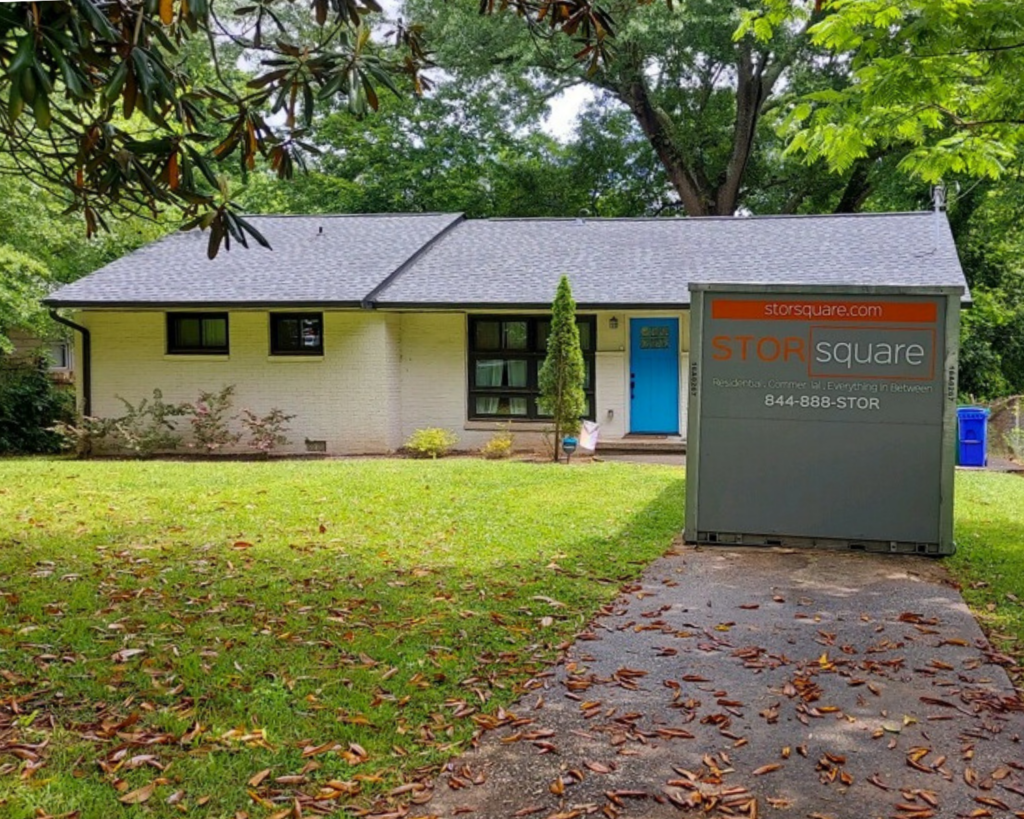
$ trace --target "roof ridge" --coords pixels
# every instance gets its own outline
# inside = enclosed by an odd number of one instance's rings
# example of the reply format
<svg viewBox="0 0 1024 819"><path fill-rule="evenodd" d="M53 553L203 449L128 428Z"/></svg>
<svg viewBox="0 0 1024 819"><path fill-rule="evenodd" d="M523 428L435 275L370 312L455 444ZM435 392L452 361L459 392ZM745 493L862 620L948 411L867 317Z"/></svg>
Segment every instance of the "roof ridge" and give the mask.
<svg viewBox="0 0 1024 819"><path fill-rule="evenodd" d="M658 217L650 216L624 217L586 217L572 216L558 217L552 216L530 217L490 217L482 219L467 219L467 223L500 222L636 222L670 223L722 221L737 222L793 219L797 220L812 219L841 219L910 216L932 216L935 212L931 209L917 211L896 211L816 214L771 214L732 216L723 215Z"/></svg>
<svg viewBox="0 0 1024 819"><path fill-rule="evenodd" d="M386 212L364 213L277 213L241 214L243 218L248 219L270 218L281 219L326 219L369 218L400 218L415 217L462 216L462 212L434 211L428 212Z"/></svg>
<svg viewBox="0 0 1024 819"><path fill-rule="evenodd" d="M439 241L456 227L464 223L466 219L464 213L457 213L451 221L434 234L431 238L421 245L404 261L373 288L361 301L361 306L367 310L375 306L375 300L405 272L410 268Z"/></svg>

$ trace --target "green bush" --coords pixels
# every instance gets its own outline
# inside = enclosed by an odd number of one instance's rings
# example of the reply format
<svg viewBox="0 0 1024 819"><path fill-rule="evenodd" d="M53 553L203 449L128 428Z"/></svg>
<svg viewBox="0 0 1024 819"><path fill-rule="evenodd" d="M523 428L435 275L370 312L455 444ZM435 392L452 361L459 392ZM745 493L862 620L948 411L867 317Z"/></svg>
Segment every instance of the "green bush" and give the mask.
<svg viewBox="0 0 1024 819"><path fill-rule="evenodd" d="M96 447L109 437L117 419L108 419L89 416L79 416L73 421L60 421L50 429L60 438L60 449L74 452L78 456L84 458L90 456Z"/></svg>
<svg viewBox="0 0 1024 819"><path fill-rule="evenodd" d="M110 434L117 449L123 450L142 458L149 457L159 452L176 449L181 441L181 436L177 433L175 423L171 419L186 414L189 405L177 404L169 404L163 401L162 392L158 389L154 389L152 399L143 398L136 406L120 396L116 396L124 405L126 409L125 415L113 421Z"/></svg>
<svg viewBox="0 0 1024 819"><path fill-rule="evenodd" d="M241 423L249 435L247 445L256 452L266 455L276 448L288 444L288 438L284 433L288 428L288 422L296 417L285 413L280 408L273 408L266 416L258 416L249 409L243 409L240 418Z"/></svg>
<svg viewBox="0 0 1024 819"><path fill-rule="evenodd" d="M0 454L29 454L58 452L61 448L61 437L53 430L54 424L70 421L74 414L74 398L71 392L57 388L49 378L46 360L40 359L28 366L12 366L0 367Z"/></svg>
<svg viewBox="0 0 1024 819"><path fill-rule="evenodd" d="M433 458L442 457L450 452L459 440L456 435L450 431L442 428L426 428L417 430L410 436L405 445L406 451L414 457L425 458Z"/></svg>
<svg viewBox="0 0 1024 819"><path fill-rule="evenodd" d="M239 442L242 434L231 431L228 425L233 417L230 413L235 387L227 384L218 393L201 391L197 402L181 405L188 418L192 433L192 440L186 445L190 448L203 449L207 454L211 454L222 448L229 447Z"/></svg>
<svg viewBox="0 0 1024 819"><path fill-rule="evenodd" d="M514 436L508 425L503 425L481 449L482 456L487 459L504 459L510 457L513 450L514 440Z"/></svg>
<svg viewBox="0 0 1024 819"><path fill-rule="evenodd" d="M186 417L191 431L188 449L200 449L210 454L240 442L244 434L230 430L229 423L238 420L248 436L246 444L250 448L264 455L289 442L284 433L288 428L287 423L295 417L276 407L263 417L245 409L238 415L231 415L230 411L235 388L229 384L217 392L200 392L197 401L174 404L165 402L160 389L154 389L152 397L134 404L118 395L126 410L122 417L106 418L80 416L73 422L65 418L54 424L50 431L60 445L53 447L73 451L82 457L88 457L98 449L131 454L143 458L178 448L182 441L176 418Z"/></svg>

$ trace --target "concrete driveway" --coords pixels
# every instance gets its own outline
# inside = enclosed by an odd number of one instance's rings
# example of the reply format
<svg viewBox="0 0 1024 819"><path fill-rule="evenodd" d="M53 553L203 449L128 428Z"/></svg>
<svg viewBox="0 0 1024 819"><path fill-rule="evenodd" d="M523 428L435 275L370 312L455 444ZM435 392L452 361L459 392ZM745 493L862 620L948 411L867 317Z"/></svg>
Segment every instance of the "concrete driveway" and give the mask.
<svg viewBox="0 0 1024 819"><path fill-rule="evenodd" d="M961 598L939 563L923 558L838 552L681 548L650 566L639 584L606 609L549 675L537 678L502 726L484 734L477 749L452 763L436 784L434 798L409 816L470 817L677 817L681 815L929 819L933 817L1024 817L1024 707Z"/></svg>

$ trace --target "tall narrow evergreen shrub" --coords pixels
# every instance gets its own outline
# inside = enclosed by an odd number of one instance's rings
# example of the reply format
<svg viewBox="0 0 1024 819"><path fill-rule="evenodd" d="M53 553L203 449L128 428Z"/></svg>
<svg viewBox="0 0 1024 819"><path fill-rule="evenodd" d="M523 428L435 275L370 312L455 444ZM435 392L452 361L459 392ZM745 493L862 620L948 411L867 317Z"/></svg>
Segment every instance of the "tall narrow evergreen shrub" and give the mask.
<svg viewBox="0 0 1024 819"><path fill-rule="evenodd" d="M575 306L568 278L564 274L560 280L552 307L551 329L547 344L547 356L538 374L540 393L539 403L542 410L551 415L554 425L554 448L553 459L558 462L562 437L578 434L585 409L585 395L584 391L585 367L575 315Z"/></svg>

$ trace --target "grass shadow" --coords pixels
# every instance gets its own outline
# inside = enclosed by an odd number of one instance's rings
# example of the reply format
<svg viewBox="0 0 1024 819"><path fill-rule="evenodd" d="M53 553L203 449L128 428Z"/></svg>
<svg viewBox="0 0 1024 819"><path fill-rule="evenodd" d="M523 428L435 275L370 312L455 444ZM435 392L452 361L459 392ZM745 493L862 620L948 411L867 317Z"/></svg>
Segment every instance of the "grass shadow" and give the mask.
<svg viewBox="0 0 1024 819"><path fill-rule="evenodd" d="M271 464L160 464L35 461L0 463L0 657L0 802L11 819L81 810L83 816L113 815L123 794L157 783L145 808L155 816L179 815L167 797L180 792L176 805L223 814L315 798L331 782L349 783L326 801L332 807L389 808L401 802L389 789L427 775L464 746L477 727L516 698L525 679L544 670L560 649L627 580L667 549L683 525L682 471L623 465L553 466L455 462L372 461ZM255 786L247 784L265 769L272 771Z"/></svg>

